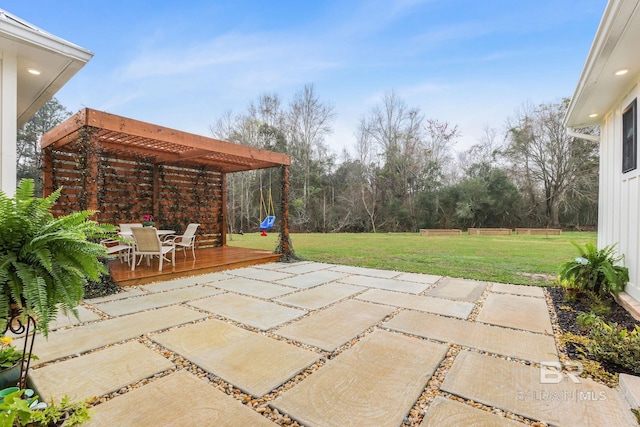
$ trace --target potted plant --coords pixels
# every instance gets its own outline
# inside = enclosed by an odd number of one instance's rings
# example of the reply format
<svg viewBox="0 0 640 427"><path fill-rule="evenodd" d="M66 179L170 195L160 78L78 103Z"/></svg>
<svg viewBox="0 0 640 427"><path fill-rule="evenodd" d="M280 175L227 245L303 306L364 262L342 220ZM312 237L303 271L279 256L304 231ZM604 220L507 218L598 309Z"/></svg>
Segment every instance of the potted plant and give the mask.
<svg viewBox="0 0 640 427"><path fill-rule="evenodd" d="M20 376L20 362L23 358L24 352L17 349L11 345L13 338L6 336L2 336L0 339L0 389L16 385ZM31 354L26 355L32 359L37 359L37 356Z"/></svg>
<svg viewBox="0 0 640 427"><path fill-rule="evenodd" d="M143 216L142 226L145 227L151 227L155 226L155 224L153 216L149 214L147 214Z"/></svg>
<svg viewBox="0 0 640 427"><path fill-rule="evenodd" d="M24 179L19 184L14 197L9 197L0 191L0 331L6 330L12 308L19 311L23 317L30 316L35 319L37 330L48 336L50 321L54 320L60 311L78 316L75 308L82 301L84 288L88 280L98 281L106 269L100 259L106 256L105 247L90 240L102 237L113 230L113 226L101 225L89 219L95 212L83 211L57 217L52 216L51 210L61 192L61 188L45 198L34 197L34 180Z"/></svg>

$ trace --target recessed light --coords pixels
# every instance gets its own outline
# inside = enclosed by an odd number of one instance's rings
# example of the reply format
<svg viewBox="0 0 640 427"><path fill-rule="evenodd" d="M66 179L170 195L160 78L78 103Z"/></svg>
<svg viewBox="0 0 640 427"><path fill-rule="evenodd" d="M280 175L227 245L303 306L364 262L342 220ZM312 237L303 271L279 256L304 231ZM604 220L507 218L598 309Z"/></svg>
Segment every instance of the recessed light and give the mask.
<svg viewBox="0 0 640 427"><path fill-rule="evenodd" d="M27 71L31 74L35 75L39 75L42 73L39 70L31 68L27 69Z"/></svg>
<svg viewBox="0 0 640 427"><path fill-rule="evenodd" d="M598 116L598 115L597 113L593 113L589 115L590 118L594 118Z"/></svg>
<svg viewBox="0 0 640 427"><path fill-rule="evenodd" d="M615 75L620 76L624 75L624 74L628 73L629 70L627 69L621 69L617 71L616 70Z"/></svg>

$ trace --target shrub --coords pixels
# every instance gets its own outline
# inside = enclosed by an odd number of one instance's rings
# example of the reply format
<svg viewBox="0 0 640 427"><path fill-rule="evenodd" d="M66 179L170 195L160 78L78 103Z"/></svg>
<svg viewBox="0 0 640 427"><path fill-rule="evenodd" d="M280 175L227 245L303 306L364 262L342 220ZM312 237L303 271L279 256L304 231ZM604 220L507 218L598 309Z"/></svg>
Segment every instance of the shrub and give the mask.
<svg viewBox="0 0 640 427"><path fill-rule="evenodd" d="M616 295L623 290L629 279L628 268L615 264L621 261L624 257L614 255L615 250L615 246L611 245L598 250L593 243L587 243L584 248L575 243L571 243L578 249L580 256L573 260L562 264L560 274L560 281L567 281L579 289L593 292L598 295L604 295L612 292Z"/></svg>
<svg viewBox="0 0 640 427"><path fill-rule="evenodd" d="M592 313L583 313L578 316L577 321L580 326L589 330L589 337L591 341L586 349L599 361L608 361L637 373L640 373L640 326L636 326L631 332L615 323L609 323L600 317Z"/></svg>

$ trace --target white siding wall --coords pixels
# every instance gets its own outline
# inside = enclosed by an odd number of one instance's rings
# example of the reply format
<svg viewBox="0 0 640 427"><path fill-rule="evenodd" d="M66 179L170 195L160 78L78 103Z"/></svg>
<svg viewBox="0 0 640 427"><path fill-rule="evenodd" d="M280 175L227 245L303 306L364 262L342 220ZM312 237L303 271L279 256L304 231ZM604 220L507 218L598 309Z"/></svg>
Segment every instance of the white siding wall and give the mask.
<svg viewBox="0 0 640 427"><path fill-rule="evenodd" d="M614 111L608 113L601 124L600 165L600 180L598 242L598 247L615 244L618 251L625 255L625 265L629 268L630 280L626 290L631 296L640 301L640 175L640 168L622 175L622 111L636 98L640 98L640 89L637 84L625 97L620 100ZM638 163L640 167L640 158Z"/></svg>
<svg viewBox="0 0 640 427"><path fill-rule="evenodd" d="M15 53L0 50L0 188L7 196L13 196L16 188L16 157L17 111L17 58Z"/></svg>

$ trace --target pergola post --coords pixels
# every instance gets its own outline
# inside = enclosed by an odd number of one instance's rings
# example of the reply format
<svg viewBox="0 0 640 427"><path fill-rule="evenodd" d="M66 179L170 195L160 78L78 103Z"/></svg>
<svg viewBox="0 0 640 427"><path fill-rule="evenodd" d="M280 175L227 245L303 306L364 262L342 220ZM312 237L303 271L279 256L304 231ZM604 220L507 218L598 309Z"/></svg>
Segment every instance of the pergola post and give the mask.
<svg viewBox="0 0 640 427"><path fill-rule="evenodd" d="M53 166L54 160L53 155L51 149L43 149L43 185L41 197L46 197L51 194L54 190L54 179L53 175L54 173Z"/></svg>
<svg viewBox="0 0 640 427"><path fill-rule="evenodd" d="M152 187L153 185L152 192L152 206L153 204L152 214L154 219L160 218L160 198L159 194L160 182L160 166L155 162L153 166Z"/></svg>
<svg viewBox="0 0 640 427"><path fill-rule="evenodd" d="M281 165L281 229L279 237L279 243L274 253L282 254L281 260L287 262L297 260L290 238L289 231L289 191L290 187L289 178L289 165Z"/></svg>
<svg viewBox="0 0 640 427"><path fill-rule="evenodd" d="M222 172L221 181L221 217L222 215L221 224L221 246L227 246L227 220L228 222L227 213L227 174Z"/></svg>
<svg viewBox="0 0 640 427"><path fill-rule="evenodd" d="M84 172L84 185L85 203L84 209L98 211L100 207L98 197L99 189L98 182L100 157L98 153L98 149L97 144L93 145L91 141L87 140L85 144L86 168Z"/></svg>

